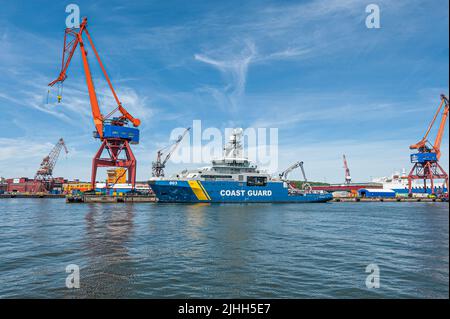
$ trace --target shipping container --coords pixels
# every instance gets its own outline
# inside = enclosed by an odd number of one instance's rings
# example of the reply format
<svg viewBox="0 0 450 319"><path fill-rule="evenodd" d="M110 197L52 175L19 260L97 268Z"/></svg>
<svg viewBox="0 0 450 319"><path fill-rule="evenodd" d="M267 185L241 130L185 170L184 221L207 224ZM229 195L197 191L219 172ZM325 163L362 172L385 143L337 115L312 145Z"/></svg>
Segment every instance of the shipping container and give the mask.
<svg viewBox="0 0 450 319"><path fill-rule="evenodd" d="M126 183L127 176L125 168L117 168L115 169L111 169L107 170L107 180L108 184L122 184Z"/></svg>

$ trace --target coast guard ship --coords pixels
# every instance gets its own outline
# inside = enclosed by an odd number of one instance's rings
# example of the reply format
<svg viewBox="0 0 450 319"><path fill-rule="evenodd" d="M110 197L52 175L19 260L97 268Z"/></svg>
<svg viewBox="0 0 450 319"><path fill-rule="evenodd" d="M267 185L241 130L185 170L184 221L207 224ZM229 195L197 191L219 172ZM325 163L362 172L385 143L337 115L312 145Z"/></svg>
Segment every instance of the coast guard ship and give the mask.
<svg viewBox="0 0 450 319"><path fill-rule="evenodd" d="M243 131L235 130L231 136L228 144L224 149L223 157L212 161L212 166L195 170L186 170L172 178L150 180L149 184L160 202L199 203L242 203L257 202L280 203L320 203L332 200L332 194L320 192L315 192L293 188L287 180L274 179L264 171L260 170L247 159L242 156L242 145L239 139Z"/></svg>

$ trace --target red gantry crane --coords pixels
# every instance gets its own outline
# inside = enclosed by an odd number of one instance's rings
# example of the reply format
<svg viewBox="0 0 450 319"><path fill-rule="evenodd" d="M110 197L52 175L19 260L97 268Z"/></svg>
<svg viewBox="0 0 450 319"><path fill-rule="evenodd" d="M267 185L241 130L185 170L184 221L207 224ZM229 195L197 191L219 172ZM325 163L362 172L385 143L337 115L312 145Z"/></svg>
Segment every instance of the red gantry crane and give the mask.
<svg viewBox="0 0 450 319"><path fill-rule="evenodd" d="M90 35L87 29L87 18L84 18L79 28L66 28L65 31L61 70L59 76L48 85L52 87L56 84L62 85L67 77L67 71L77 46L80 49L93 118L96 129L94 133L94 138L99 138L102 144L93 159L92 163L91 186L94 190L95 186L98 167L124 167L128 172L128 177L127 181L132 184L132 188L135 189L136 173L136 160L131 149L130 144L139 144L139 130L128 126L129 121L137 128L140 124L140 120L132 116L122 105L113 87L109 77L101 60ZM83 36L85 34L111 91L117 105L115 109L105 116L101 113L88 61L86 46L87 42L84 41ZM120 116L111 118L116 111L120 111ZM102 158L102 154L106 148L108 156ZM58 94L58 103L62 97Z"/></svg>
<svg viewBox="0 0 450 319"><path fill-rule="evenodd" d="M184 134L180 135L174 143L163 148L159 150L158 149L156 161L152 163L152 176L155 177L164 177L164 169L166 164L185 136L190 129L191 128L187 128L183 133ZM162 157L167 150L168 150L167 154L162 161Z"/></svg>
<svg viewBox="0 0 450 319"><path fill-rule="evenodd" d="M409 194L412 195L412 181L417 179L424 180L424 188L427 192L427 180L430 180L431 188L431 193L435 195L435 189L434 180L439 179L443 179L444 181L443 190L449 186L448 174L444 170L438 163L441 156L441 152L440 148L449 112L449 102L447 97L442 94L440 104L423 138L417 143L410 146L410 150L416 150L419 152L410 155L411 163L414 164L408 176L408 182ZM428 140L428 136L441 110L442 110L442 115L436 138L433 145Z"/></svg>
<svg viewBox="0 0 450 319"><path fill-rule="evenodd" d="M343 156L343 160L345 172L345 184L347 184L347 185L351 183L351 177L350 172L346 158L345 153Z"/></svg>
<svg viewBox="0 0 450 319"><path fill-rule="evenodd" d="M63 148L66 154L68 153L68 150L63 139L64 138L60 138L49 154L45 157L43 159L40 165L40 167L37 171L34 178L34 192L38 192L44 188L43 190L47 191L50 190L53 180L53 170L55 166L58 159L60 153Z"/></svg>

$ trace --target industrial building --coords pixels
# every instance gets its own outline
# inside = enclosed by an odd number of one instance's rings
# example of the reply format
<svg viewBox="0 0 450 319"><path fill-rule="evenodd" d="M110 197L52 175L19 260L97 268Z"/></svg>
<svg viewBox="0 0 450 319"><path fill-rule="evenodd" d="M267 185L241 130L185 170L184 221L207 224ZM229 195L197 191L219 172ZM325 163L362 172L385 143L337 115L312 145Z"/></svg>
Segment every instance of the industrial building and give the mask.
<svg viewBox="0 0 450 319"><path fill-rule="evenodd" d="M21 177L19 178L14 178L6 179L3 185L7 185L1 187L4 188L4 192L15 193L31 193L48 192L54 194L58 194L63 192L63 184L68 181L61 177L53 178L53 185L51 189L47 189L42 181L34 179L30 179L26 177Z"/></svg>

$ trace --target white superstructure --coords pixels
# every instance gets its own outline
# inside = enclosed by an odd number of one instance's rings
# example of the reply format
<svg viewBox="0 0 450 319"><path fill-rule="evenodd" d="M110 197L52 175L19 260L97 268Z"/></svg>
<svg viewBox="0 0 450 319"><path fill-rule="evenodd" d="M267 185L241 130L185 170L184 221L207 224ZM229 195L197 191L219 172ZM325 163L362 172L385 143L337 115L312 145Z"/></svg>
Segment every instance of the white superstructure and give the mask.
<svg viewBox="0 0 450 319"><path fill-rule="evenodd" d="M380 183L383 185L383 189L392 189L390 190L403 189L408 188L408 177L405 169L403 169L401 175L398 171L393 173L390 177L382 177L374 178L373 177L372 182L376 183ZM416 181L412 181L412 187L423 187L422 183Z"/></svg>

